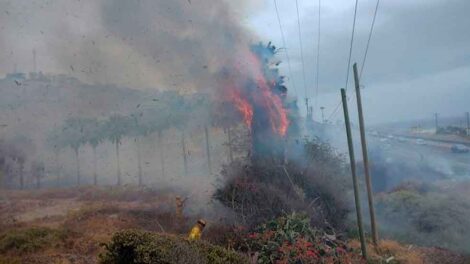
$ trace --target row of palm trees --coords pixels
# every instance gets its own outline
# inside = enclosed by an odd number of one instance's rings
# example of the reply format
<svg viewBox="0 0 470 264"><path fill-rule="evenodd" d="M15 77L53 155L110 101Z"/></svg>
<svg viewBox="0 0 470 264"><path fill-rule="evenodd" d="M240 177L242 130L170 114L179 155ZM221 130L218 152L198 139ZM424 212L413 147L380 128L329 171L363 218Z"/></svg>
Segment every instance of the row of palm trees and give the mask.
<svg viewBox="0 0 470 264"><path fill-rule="evenodd" d="M114 114L105 119L73 117L66 119L62 127L56 129L49 135L48 142L56 153L65 148L71 148L75 154L76 172L76 184L80 185L81 181L79 148L88 145L93 148L93 183L97 186L97 147L106 141L110 142L115 146L116 164L116 184L121 186L120 146L124 137L134 139L137 148L138 184L143 185L140 139L153 133L157 133L159 146L162 147L162 131L172 128L177 128L181 133L181 141L183 161L185 175L188 171L186 141L185 143L185 131L190 127L203 125L205 134L207 163L209 172L211 171L209 132L208 128L215 119L211 112L211 103L207 95L195 94L188 96L183 96L173 92L162 92L158 98L154 98L148 102L137 105L135 111L128 115ZM160 154L160 164L162 177L165 173L164 156Z"/></svg>

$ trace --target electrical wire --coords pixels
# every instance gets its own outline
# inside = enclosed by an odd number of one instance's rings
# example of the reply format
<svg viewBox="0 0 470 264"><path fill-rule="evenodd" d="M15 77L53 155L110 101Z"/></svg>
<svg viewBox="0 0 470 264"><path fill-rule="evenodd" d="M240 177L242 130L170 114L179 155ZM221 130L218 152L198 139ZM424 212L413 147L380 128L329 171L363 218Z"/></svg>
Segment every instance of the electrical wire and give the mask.
<svg viewBox="0 0 470 264"><path fill-rule="evenodd" d="M299 13L298 0L295 0L296 6L297 15L298 29L299 37L300 51L302 67L302 74L303 78L304 92L306 104L307 106L307 91L306 84L305 69L305 65L303 51L302 37L301 30L300 16ZM307 112L308 114L308 110L307 108Z"/></svg>
<svg viewBox="0 0 470 264"><path fill-rule="evenodd" d="M298 91L294 81L291 67L290 58L286 44L284 33L280 17L276 0L273 0L275 8L275 13L276 11L277 18L279 25L281 36L284 48L285 48L287 63L288 63L288 67L290 80L294 89L296 95L298 95Z"/></svg>
<svg viewBox="0 0 470 264"><path fill-rule="evenodd" d="M317 106L318 102L319 79L320 69L320 53L321 33L321 0L318 0L318 28L317 43L318 41L317 47L316 74L316 79L315 98L315 107Z"/></svg>
<svg viewBox="0 0 470 264"><path fill-rule="evenodd" d="M359 78L361 81L364 68L365 64L368 53L369 47L373 32L377 15L380 2L380 0L377 0L377 4L376 5L372 22L370 30L368 39L364 56L361 67Z"/></svg>
<svg viewBox="0 0 470 264"><path fill-rule="evenodd" d="M350 67L352 54L354 39L355 32L356 20L357 14L358 0L355 1L355 6L354 13L352 30L351 37L349 53L347 69L346 81L345 86L345 87L346 92L348 87L349 77Z"/></svg>
<svg viewBox="0 0 470 264"><path fill-rule="evenodd" d="M380 3L380 0L377 0L377 4L376 5L372 22L371 27L369 33L368 40L366 46L366 48L362 62L361 69L359 77L359 80L361 80L365 65L368 53L369 48L373 33L377 15ZM333 111L330 115L328 119L329 120L336 114L338 110L340 105L341 105L341 100L336 106ZM357 0L356 2L356 11L357 9ZM349 96L348 99L349 101Z"/></svg>

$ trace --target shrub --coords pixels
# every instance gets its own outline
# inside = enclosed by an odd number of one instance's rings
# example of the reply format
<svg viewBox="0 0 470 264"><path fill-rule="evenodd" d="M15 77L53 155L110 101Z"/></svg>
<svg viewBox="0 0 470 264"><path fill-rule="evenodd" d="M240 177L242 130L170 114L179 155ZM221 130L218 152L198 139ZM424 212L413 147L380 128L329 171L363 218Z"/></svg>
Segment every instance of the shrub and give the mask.
<svg viewBox="0 0 470 264"><path fill-rule="evenodd" d="M36 251L47 246L57 244L65 239L66 236L64 232L48 228L43 228L36 227L32 228L19 230L11 230L5 233L0 236L0 252L5 253L9 251L14 251L22 253L27 253Z"/></svg>
<svg viewBox="0 0 470 264"><path fill-rule="evenodd" d="M317 227L326 228L332 227L337 228L344 228L346 217L350 210L349 194L352 198L350 179L347 175L343 157L336 154L328 144L315 141L306 141L303 146L304 160L291 160L286 163L282 160L269 158L257 158L246 164L238 161L225 166L221 173L224 178L224 185L219 187L213 197L235 212L241 224L252 227L287 213L302 211L308 213L312 221Z"/></svg>
<svg viewBox="0 0 470 264"><path fill-rule="evenodd" d="M178 236L168 235L132 230L126 230L115 233L111 241L105 245L106 252L100 255L100 263L105 264L136 263L140 264L153 263L167 264L186 263L192 263L196 264L201 263L238 263L248 263L247 259L235 252L208 243L203 241L189 241Z"/></svg>
<svg viewBox="0 0 470 264"><path fill-rule="evenodd" d="M258 263L352 263L361 263L361 257L357 254L352 253L343 242L337 239L332 235L327 235L319 230L315 229L310 226L310 219L304 214L295 214L295 213L278 218L260 226L248 235L244 243L245 248L252 252L258 252Z"/></svg>

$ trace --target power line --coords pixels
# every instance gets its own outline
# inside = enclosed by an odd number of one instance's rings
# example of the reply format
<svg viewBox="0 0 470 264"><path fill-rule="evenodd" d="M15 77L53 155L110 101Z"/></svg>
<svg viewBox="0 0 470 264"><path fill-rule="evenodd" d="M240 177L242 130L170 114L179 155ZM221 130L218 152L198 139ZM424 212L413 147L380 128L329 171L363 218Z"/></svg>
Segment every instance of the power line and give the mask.
<svg viewBox="0 0 470 264"><path fill-rule="evenodd" d="M352 31L350 45L348 61L347 70L346 81L345 86L345 90L347 93L347 88L349 80L350 64L351 62L352 52L354 40L355 29L356 21L357 14L358 0L356 0L355 3ZM328 120L329 120L336 114L338 110L340 105L341 105L341 101L339 101L339 102L333 110L333 112L329 115Z"/></svg>
<svg viewBox="0 0 470 264"><path fill-rule="evenodd" d="M372 36L375 23L377 15L380 2L380 0L377 0L377 2L373 18L370 30L368 39L364 56L362 63L359 79L362 79L362 76L366 60L369 48L370 43Z"/></svg>
<svg viewBox="0 0 470 264"><path fill-rule="evenodd" d="M298 94L298 93L293 76L291 68L290 58L288 52L288 50L286 44L284 33L280 17L276 0L273 0L274 2L275 9L280 30L282 41L286 52L286 56L287 60L289 73L291 82L296 94L297 96Z"/></svg>
<svg viewBox="0 0 470 264"><path fill-rule="evenodd" d="M354 41L355 28L356 24L357 10L358 4L358 0L355 1L355 6L354 13L352 30L351 37L350 45L348 62L345 89L347 92L347 88L349 79L350 66L352 54L353 45Z"/></svg>
<svg viewBox="0 0 470 264"><path fill-rule="evenodd" d="M380 3L380 0L377 0L377 4L376 5L372 22L368 38L364 55L362 62L360 74L359 79L362 79L362 75L364 70L365 64L367 57L370 44L373 33L377 15ZM341 103L342 102L339 102L330 115L328 119L328 120L334 116L337 112ZM356 16L357 8L357 2L356 0L355 14ZM354 29L354 24L353 27ZM348 99L349 101L349 96Z"/></svg>
<svg viewBox="0 0 470 264"><path fill-rule="evenodd" d="M320 51L321 31L321 0L318 0L318 28L317 43L318 41L317 48L317 52L316 71L316 79L315 98L315 106L317 106L318 100L319 79L320 67Z"/></svg>
<svg viewBox="0 0 470 264"><path fill-rule="evenodd" d="M303 52L302 36L301 32L301 28L299 11L298 4L298 0L295 1L296 5L297 17L298 25L299 41L300 47L300 51L302 66L302 71L304 88L305 102L306 102L307 112L308 114L308 107L307 90L306 85L305 70L305 66Z"/></svg>

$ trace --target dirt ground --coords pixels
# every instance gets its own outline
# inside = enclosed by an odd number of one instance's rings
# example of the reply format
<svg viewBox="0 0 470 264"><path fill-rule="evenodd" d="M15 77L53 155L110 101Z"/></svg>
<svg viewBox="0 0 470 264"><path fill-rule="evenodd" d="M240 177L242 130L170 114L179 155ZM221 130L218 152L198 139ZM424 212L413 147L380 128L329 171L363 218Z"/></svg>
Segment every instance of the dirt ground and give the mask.
<svg viewBox="0 0 470 264"><path fill-rule="evenodd" d="M181 232L185 231L186 225L174 225L174 198L175 194L165 193L156 194L152 192L131 189L127 190L121 190L94 188L88 189L82 188L67 190L63 189L35 192L10 191L2 192L0 200L0 238L4 238L7 233L11 238L5 246L5 239L0 241L0 263L97 263L97 257L102 249L101 244L109 241L113 233L121 229L134 228L152 231ZM16 233L20 234L32 228L38 228L52 232L59 231L61 235L57 240L38 247L34 245L26 249L19 249L14 246L25 239L14 237Z"/></svg>
<svg viewBox="0 0 470 264"><path fill-rule="evenodd" d="M180 194L163 191L156 191L139 189L135 187L105 188L86 187L73 189L60 189L44 191L2 191L0 198L0 263L97 263L99 254L104 250L102 244L109 241L113 233L119 230L132 228L158 232L185 234L196 220L198 215L177 219L175 215L175 196ZM379 263L407 263L412 264L425 263L438 264L470 263L461 256L443 249L433 248L422 248L414 246L402 245L393 241L382 241L378 252L371 248L369 251ZM358 241L351 241L351 247L358 247Z"/></svg>

